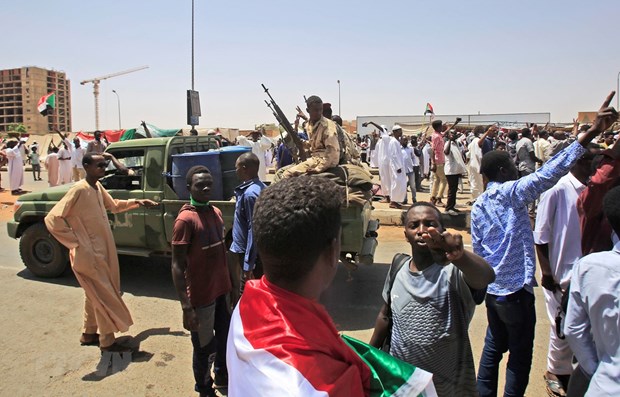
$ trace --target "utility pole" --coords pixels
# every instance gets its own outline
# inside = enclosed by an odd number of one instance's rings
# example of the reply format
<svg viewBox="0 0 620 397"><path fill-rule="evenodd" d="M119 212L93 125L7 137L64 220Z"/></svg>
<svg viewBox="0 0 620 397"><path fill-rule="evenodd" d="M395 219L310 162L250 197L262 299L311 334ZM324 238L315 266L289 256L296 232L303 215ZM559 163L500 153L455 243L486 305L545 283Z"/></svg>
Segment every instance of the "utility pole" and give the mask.
<svg viewBox="0 0 620 397"><path fill-rule="evenodd" d="M192 0L191 9L192 20L191 23L191 90L187 90L187 123L191 126L190 135L198 135L195 126L199 124L200 109L199 98L199 94L195 90L195 72L194 63L195 65L194 46L195 40L194 36L195 2Z"/></svg>
<svg viewBox="0 0 620 397"><path fill-rule="evenodd" d="M342 118L341 105L341 88L340 81L339 79L337 80L338 86L338 112L340 117Z"/></svg>
<svg viewBox="0 0 620 397"><path fill-rule="evenodd" d="M191 88L193 92L194 90L194 38L194 0L192 0L192 11L191 32Z"/></svg>

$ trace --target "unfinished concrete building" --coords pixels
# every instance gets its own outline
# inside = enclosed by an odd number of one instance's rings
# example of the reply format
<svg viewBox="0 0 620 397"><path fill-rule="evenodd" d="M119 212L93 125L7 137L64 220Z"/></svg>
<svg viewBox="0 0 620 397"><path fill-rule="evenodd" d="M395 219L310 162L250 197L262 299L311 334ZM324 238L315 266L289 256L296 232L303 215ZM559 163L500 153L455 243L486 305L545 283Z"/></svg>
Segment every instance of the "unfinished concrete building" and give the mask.
<svg viewBox="0 0 620 397"><path fill-rule="evenodd" d="M64 132L71 131L71 116L70 83L64 72L49 70L37 67L28 66L19 68L0 70L0 132L9 132L9 126L23 124L29 134L46 134L56 129ZM42 116L37 109L38 99L52 92L56 93L56 107L50 115Z"/></svg>

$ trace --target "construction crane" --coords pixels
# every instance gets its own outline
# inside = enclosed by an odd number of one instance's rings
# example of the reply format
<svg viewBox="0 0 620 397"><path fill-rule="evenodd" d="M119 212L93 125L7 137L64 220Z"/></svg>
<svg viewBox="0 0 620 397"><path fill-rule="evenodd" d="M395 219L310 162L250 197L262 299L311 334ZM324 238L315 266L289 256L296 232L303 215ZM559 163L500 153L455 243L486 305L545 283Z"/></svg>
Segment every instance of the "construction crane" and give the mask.
<svg viewBox="0 0 620 397"><path fill-rule="evenodd" d="M96 130L99 130L99 85L101 81L114 77L131 73L145 69L149 68L149 66L143 66L111 74L86 80L80 82L81 85L85 85L87 83L93 83L93 90L95 102L95 118Z"/></svg>

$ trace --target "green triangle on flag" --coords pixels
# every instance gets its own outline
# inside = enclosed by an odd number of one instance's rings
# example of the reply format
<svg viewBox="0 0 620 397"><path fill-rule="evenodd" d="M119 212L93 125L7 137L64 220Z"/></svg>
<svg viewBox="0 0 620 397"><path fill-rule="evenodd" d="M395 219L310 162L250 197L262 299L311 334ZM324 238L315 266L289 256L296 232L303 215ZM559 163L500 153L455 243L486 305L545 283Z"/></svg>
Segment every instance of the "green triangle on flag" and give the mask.
<svg viewBox="0 0 620 397"><path fill-rule="evenodd" d="M45 116L52 113L52 109L56 108L55 103L55 93L53 92L43 96L39 99L37 106L37 109L40 113L41 115Z"/></svg>
<svg viewBox="0 0 620 397"><path fill-rule="evenodd" d="M346 335L340 335L347 345L353 349L368 366L371 372L370 391L370 397L388 397L405 396L436 397L437 394L432 381L432 374L400 360L381 350Z"/></svg>

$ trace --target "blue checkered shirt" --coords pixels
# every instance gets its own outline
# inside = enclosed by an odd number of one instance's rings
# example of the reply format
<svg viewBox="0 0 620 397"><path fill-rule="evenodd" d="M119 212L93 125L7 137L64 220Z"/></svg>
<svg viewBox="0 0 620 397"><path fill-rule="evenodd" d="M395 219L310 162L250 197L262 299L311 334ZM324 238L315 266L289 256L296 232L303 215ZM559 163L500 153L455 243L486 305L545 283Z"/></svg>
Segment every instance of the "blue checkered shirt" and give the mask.
<svg viewBox="0 0 620 397"><path fill-rule="evenodd" d="M489 182L486 190L476 201L472 209L471 217L472 241L474 252L485 259L493 268L496 274L496 280L488 286L487 293L498 296L505 296L525 288L531 292L536 283L534 275L536 264L533 235L527 205L535 201L541 194L555 185L561 177L565 175L586 150L581 144L575 142L549 160L536 172L517 180L502 183Z"/></svg>

